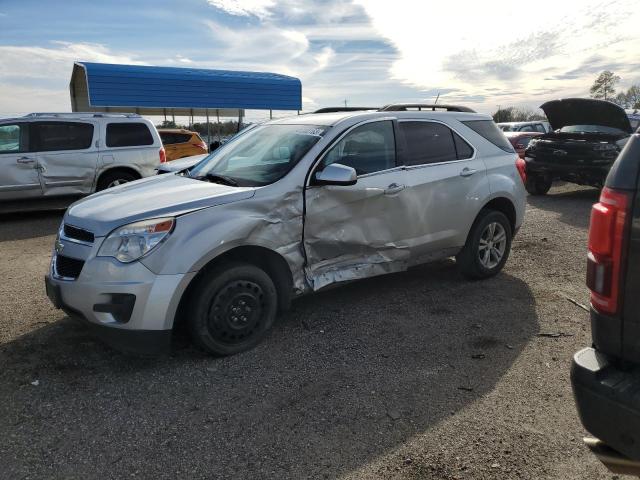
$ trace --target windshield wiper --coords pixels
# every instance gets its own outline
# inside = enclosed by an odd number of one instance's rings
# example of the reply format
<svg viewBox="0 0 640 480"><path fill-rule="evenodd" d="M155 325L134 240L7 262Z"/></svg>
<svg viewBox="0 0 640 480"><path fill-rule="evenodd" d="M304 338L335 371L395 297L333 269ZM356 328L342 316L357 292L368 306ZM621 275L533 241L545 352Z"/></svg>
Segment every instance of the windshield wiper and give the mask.
<svg viewBox="0 0 640 480"><path fill-rule="evenodd" d="M223 184L236 187L239 186L238 182L234 179L225 175L223 175L212 173L208 173L204 175L196 177L194 178L201 179L205 179L211 182Z"/></svg>

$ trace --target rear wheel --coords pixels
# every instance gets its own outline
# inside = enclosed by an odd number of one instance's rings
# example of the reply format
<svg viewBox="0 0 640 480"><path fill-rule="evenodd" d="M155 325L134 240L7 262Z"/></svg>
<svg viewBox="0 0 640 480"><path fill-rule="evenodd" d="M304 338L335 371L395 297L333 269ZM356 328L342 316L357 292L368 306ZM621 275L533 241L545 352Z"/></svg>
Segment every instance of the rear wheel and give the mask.
<svg viewBox="0 0 640 480"><path fill-rule="evenodd" d="M525 187L528 193L532 195L545 195L550 189L552 185L552 179L548 176L544 175L527 173L527 179L526 177Z"/></svg>
<svg viewBox="0 0 640 480"><path fill-rule="evenodd" d="M116 170L112 172L107 172L100 177L98 181L97 187L97 191L105 190L105 189L113 187L136 180L140 177L130 172L122 170Z"/></svg>
<svg viewBox="0 0 640 480"><path fill-rule="evenodd" d="M188 323L192 339L198 346L215 355L232 355L254 347L264 338L273 325L277 309L277 292L273 282L267 273L255 266L244 263L230 263L213 270L200 279L192 294L188 310Z"/></svg>
<svg viewBox="0 0 640 480"><path fill-rule="evenodd" d="M487 278L496 274L501 271L509 256L512 238L512 231L510 222L502 212L491 210L482 210L471 229L464 247L456 257L456 261L463 275L475 279Z"/></svg>

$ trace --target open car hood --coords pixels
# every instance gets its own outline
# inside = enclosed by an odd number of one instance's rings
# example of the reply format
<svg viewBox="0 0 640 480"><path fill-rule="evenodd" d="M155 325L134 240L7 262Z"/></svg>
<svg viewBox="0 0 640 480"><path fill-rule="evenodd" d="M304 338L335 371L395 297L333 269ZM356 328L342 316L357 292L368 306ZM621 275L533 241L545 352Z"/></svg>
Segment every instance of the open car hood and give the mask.
<svg viewBox="0 0 640 480"><path fill-rule="evenodd" d="M565 126L574 125L598 125L616 128L628 133L632 132L631 124L626 113L623 108L613 103L601 100L580 98L570 98L566 99L554 100L545 103L539 107L544 111L553 130L559 129Z"/></svg>

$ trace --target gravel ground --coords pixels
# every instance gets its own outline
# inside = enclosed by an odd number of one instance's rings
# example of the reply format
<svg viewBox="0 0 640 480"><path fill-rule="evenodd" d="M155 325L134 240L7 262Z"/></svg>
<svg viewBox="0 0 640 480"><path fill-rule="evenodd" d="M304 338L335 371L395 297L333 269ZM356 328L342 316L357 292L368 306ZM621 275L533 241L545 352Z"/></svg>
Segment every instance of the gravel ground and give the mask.
<svg viewBox="0 0 640 480"><path fill-rule="evenodd" d="M526 222L516 239L505 272L488 281L468 282L461 278L451 260L384 277L357 282L296 301L265 342L252 351L231 358L213 359L181 341L171 355L149 360L126 356L108 349L50 305L44 294L43 281L60 214L31 214L0 218L0 478L226 478L589 479L615 478L582 445L583 430L576 416L569 381L571 354L590 343L588 314L569 300L587 305L588 297L584 281L587 224L590 206L597 198L596 190L562 185L545 197L529 197ZM560 333L556 339L539 333Z"/></svg>

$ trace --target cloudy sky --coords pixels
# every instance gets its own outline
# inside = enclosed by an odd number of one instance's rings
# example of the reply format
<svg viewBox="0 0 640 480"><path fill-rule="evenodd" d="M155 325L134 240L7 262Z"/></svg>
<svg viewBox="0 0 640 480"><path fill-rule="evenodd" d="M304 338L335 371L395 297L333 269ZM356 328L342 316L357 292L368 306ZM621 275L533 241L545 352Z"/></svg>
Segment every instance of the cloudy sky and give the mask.
<svg viewBox="0 0 640 480"><path fill-rule="evenodd" d="M517 2L487 0L434 2L401 0L186 0L178 1L160 0L54 1L0 0L0 117L36 111L68 111L70 107L68 84L74 60L277 72L297 76L302 80L304 110L333 105L375 106L396 101L432 101L439 92L441 101L462 103L484 112L493 112L498 105L535 106L550 98L587 95L589 86L600 71L609 68L622 77L621 87L640 82L640 11L635 0L536 0L535 6Z"/></svg>

